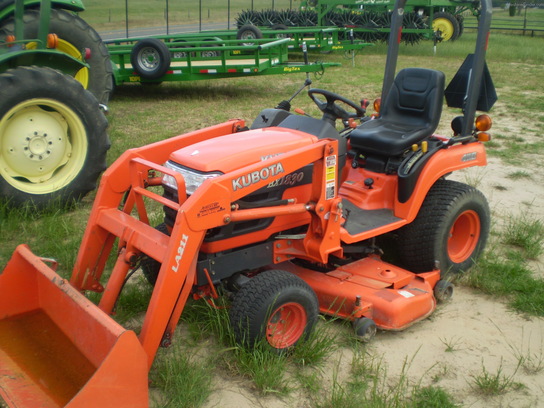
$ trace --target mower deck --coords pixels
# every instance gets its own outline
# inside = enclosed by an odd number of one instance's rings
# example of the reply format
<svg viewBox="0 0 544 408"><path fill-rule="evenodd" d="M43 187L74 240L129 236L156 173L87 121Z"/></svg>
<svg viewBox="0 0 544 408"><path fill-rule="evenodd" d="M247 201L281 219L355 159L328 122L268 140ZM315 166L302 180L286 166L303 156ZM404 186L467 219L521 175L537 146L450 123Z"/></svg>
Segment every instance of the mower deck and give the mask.
<svg viewBox="0 0 544 408"><path fill-rule="evenodd" d="M319 301L320 312L325 314L353 320L362 317L367 317L373 320L380 329L387 330L402 330L414 323L427 317L435 310L436 302L432 290L441 277L438 270L420 274L415 274L382 261L376 257L368 257L343 266L326 273L316 271L288 262L274 266L280 269L288 271L298 276L311 286L316 293Z"/></svg>

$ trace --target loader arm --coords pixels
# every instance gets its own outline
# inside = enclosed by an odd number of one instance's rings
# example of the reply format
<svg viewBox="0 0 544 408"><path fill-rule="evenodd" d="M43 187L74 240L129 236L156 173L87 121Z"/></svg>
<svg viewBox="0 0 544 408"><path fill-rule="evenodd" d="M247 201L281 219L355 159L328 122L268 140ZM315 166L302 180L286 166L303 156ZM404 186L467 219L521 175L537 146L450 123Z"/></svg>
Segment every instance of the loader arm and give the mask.
<svg viewBox="0 0 544 408"><path fill-rule="evenodd" d="M235 120L127 152L111 166L103 176L73 272L71 282L76 289L103 292L98 306L107 314L112 313L129 271L136 266L141 255L146 255L160 262L161 266L139 337L150 366L160 345L168 346L186 301L196 285L196 262L206 231L236 221L272 217L287 214L310 213L312 220L304 237L291 243L288 248L278 252L276 263L299 255L318 262L326 262L329 254L341 255L340 226L342 219L340 201L337 197L338 176L337 141L314 138L312 144L260 162L243 167L205 182L189 197L179 193L179 202L171 201L149 189L161 183L156 174L167 174L176 180L178 191L185 191L185 183L182 175L163 166L170 152L203 140L235 132L243 126L243 122ZM309 201L303 204L288 199L281 205L252 209L239 209L234 203L241 198L313 162L314 181ZM150 226L147 204L151 200L174 209L177 214L170 237ZM105 286L100 282L106 263L117 239L117 261Z"/></svg>

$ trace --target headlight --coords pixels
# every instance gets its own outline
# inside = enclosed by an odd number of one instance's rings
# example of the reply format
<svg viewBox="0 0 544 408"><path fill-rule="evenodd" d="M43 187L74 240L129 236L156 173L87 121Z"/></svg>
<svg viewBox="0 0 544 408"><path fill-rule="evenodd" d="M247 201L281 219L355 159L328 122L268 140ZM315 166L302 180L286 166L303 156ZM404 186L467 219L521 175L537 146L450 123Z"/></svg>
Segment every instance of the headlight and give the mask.
<svg viewBox="0 0 544 408"><path fill-rule="evenodd" d="M193 170L174 163L170 161L167 161L164 166L181 174L185 180L186 188L186 194L189 195L193 194L198 187L205 181L209 179L223 175L223 172L214 172L204 173ZM164 174L162 180L163 185L167 186L177 191L177 184L174 178L170 175Z"/></svg>

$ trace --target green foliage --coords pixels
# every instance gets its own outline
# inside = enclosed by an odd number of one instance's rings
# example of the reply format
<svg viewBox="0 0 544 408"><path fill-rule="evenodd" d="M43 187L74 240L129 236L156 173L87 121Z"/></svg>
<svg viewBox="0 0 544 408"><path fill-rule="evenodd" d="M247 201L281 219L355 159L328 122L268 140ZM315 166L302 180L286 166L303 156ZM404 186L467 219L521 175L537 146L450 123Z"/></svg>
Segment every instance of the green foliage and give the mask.
<svg viewBox="0 0 544 408"><path fill-rule="evenodd" d="M482 291L489 294L500 296L507 299L511 307L522 312L537 316L544 316L544 280L533 278L531 270L527 266L525 260L516 252L510 251L506 254L506 258L499 256L496 252L488 251L485 255L480 258L475 266L468 275L464 278L464 282L469 285Z"/></svg>
<svg viewBox="0 0 544 408"><path fill-rule="evenodd" d="M479 393L489 396L503 394L510 390L523 388L523 385L515 381L514 377L519 367L510 375L503 374L502 361L496 372L493 373L487 370L485 366L482 363L482 373L472 377L471 385Z"/></svg>
<svg viewBox="0 0 544 408"><path fill-rule="evenodd" d="M160 355L157 359L150 373L150 379L152 384L151 393L151 400L155 402L155 407L168 408L193 408L202 406L213 391L213 387L212 380L215 368L209 359L203 357L195 356L194 349L190 349L180 346L175 346L168 350L167 354ZM159 396L154 396L153 389L159 389L162 391Z"/></svg>
<svg viewBox="0 0 544 408"><path fill-rule="evenodd" d="M526 213L516 217L510 217L504 229L503 243L513 246L519 249L523 255L529 259L537 259L544 251L544 225L542 220L533 218L527 215Z"/></svg>
<svg viewBox="0 0 544 408"><path fill-rule="evenodd" d="M451 395L449 394L442 388L433 386L429 386L425 387L416 387L413 392L410 406L416 408L453 408L459 406L454 401Z"/></svg>

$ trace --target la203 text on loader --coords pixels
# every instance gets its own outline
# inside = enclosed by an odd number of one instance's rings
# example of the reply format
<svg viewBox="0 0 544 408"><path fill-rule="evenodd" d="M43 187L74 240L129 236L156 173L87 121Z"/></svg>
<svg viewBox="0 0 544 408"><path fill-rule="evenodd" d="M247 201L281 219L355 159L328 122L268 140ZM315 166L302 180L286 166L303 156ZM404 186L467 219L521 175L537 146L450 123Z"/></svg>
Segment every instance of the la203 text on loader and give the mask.
<svg viewBox="0 0 544 408"><path fill-rule="evenodd" d="M34 256L25 245L18 247L0 277L0 394L9 406L32 406L36 400L42 407L131 407L148 406L147 375L159 346L168 346L188 298L218 297L218 291L231 294L230 320L239 342L250 345L264 338L273 350L288 350L313 330L319 312L352 320L357 335L368 341L378 329L401 330L433 313L438 300L451 297L452 287L444 275L467 269L484 247L489 229L489 208L483 195L471 186L445 179L452 171L487 164L484 145L491 122L487 115L475 116L476 110L489 110L496 97L484 62L491 15L491 1L484 1L475 51L444 91L444 75L439 71L415 68L403 69L395 76L404 0L397 0L386 64L380 114L367 121L364 106L321 88L307 91L324 115L319 119L291 113L289 99L274 109L263 109L249 129L243 120L233 120L125 152L103 175L70 282L58 277L51 262ZM139 336L124 329L110 318L129 271L140 265L154 288ZM449 105L461 108L463 113L452 121L453 137L434 135L441 115L444 93ZM395 232L399 266L382 261L377 238ZM164 224L150 225L148 207L164 206ZM112 250L118 256L106 284L101 278ZM97 307L80 293L89 290L103 293ZM341 132L335 129L337 118L345 125Z"/></svg>

